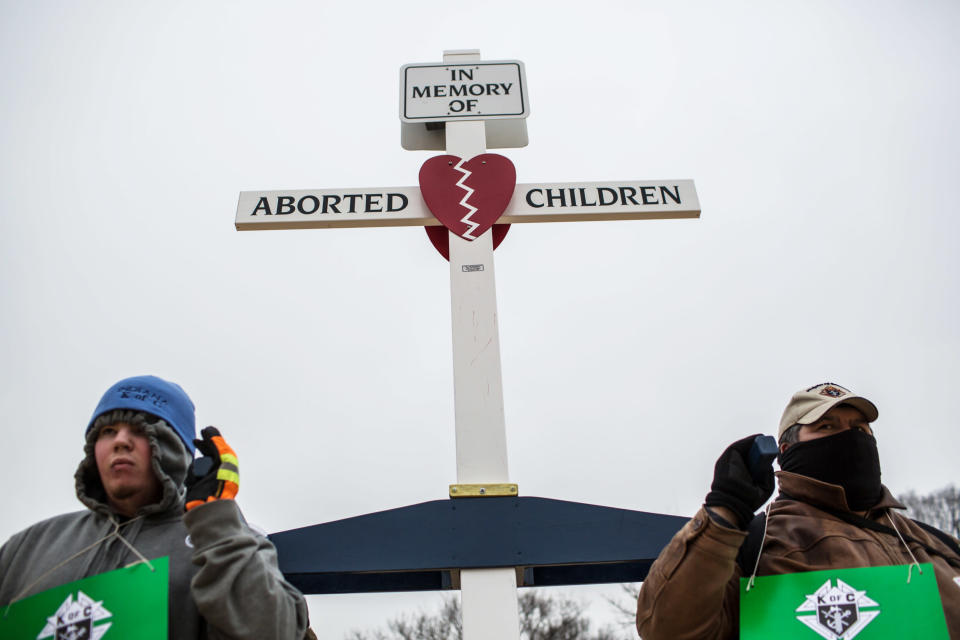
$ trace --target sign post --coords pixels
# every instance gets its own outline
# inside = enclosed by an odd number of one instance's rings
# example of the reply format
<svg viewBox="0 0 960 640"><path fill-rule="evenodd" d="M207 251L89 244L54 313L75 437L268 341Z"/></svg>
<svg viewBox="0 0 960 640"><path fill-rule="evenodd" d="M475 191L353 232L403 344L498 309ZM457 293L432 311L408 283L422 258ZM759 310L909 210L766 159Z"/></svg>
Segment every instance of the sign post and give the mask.
<svg viewBox="0 0 960 640"><path fill-rule="evenodd" d="M449 259L451 286L457 482L462 485L509 484L501 368L494 275L492 231L488 230L476 240L468 241L449 230ZM512 567L462 570L460 576L464 640L502 639L519 640L519 633L516 573ZM448 155L468 159L486 152L485 123L481 121L446 122L446 150ZM481 59L477 52L444 54L444 62Z"/></svg>
<svg viewBox="0 0 960 640"><path fill-rule="evenodd" d="M450 486L450 498L473 500L518 495L517 487L509 481L493 256L494 245L492 224L601 220L696 218L701 212L692 180L515 184L515 170L507 158L486 153L487 147L523 147L527 141L524 121L529 109L524 67L519 61L483 62L476 50L444 52L443 62L401 67L401 143L406 149L445 149L447 155L428 160L421 170L421 187L241 192L235 222L237 230L394 226L447 226L450 277L456 444L457 484ZM457 575L462 597L464 640L519 640L516 567L464 560ZM493 184L492 175L512 190L485 199L484 185ZM486 204L492 200L499 202L492 220Z"/></svg>

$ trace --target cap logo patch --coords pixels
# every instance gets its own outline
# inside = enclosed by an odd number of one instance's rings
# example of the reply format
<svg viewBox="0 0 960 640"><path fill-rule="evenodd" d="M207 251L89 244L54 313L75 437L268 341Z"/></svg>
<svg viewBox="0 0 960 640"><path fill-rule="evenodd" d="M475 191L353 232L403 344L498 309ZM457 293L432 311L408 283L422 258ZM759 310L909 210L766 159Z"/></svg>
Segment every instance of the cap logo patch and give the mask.
<svg viewBox="0 0 960 640"><path fill-rule="evenodd" d="M847 392L839 387L827 384L829 385L823 387L819 392L820 395L826 396L834 398L838 398L844 396Z"/></svg>

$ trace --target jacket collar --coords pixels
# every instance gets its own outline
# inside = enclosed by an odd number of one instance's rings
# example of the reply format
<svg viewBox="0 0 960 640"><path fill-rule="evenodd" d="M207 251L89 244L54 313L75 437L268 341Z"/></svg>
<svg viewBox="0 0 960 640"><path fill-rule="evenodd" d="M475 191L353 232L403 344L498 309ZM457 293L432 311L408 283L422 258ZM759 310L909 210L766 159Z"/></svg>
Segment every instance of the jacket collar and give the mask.
<svg viewBox="0 0 960 640"><path fill-rule="evenodd" d="M841 486L827 483L802 475L785 471L777 471L776 474L781 491L790 497L814 505L820 505L835 509L850 511L845 495L845 491ZM896 499L886 486L882 485L882 495L880 500L871 510L894 508L899 509L906 509L905 505Z"/></svg>

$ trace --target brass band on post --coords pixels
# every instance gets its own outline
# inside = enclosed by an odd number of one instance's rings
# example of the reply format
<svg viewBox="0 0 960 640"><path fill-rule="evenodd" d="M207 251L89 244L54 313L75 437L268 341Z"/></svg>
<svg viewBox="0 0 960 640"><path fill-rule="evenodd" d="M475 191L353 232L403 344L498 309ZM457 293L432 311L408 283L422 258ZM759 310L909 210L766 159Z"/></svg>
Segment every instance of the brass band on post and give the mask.
<svg viewBox="0 0 960 640"><path fill-rule="evenodd" d="M518 495L518 484L453 484L449 486L449 497L454 498L477 497L514 497Z"/></svg>

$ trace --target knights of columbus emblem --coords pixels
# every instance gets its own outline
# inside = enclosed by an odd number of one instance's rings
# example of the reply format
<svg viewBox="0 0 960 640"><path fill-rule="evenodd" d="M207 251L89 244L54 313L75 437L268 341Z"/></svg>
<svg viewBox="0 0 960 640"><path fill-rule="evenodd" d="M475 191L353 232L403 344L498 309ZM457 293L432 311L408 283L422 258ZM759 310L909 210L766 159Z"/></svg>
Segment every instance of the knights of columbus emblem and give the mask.
<svg viewBox="0 0 960 640"><path fill-rule="evenodd" d="M102 601L95 601L79 590L75 601L71 593L53 615L47 618L46 624L38 635L37 640L51 637L55 640L99 640L107 631L112 623L94 624L113 615L104 608Z"/></svg>
<svg viewBox="0 0 960 640"><path fill-rule="evenodd" d="M837 578L837 586L832 586L829 579L814 593L806 596L806 600L797 608L795 612L806 614L796 616L798 620L827 640L851 640L871 622L880 612L879 603L866 596L866 591L859 591ZM864 607L878 608L865 610Z"/></svg>
<svg viewBox="0 0 960 640"><path fill-rule="evenodd" d="M837 398L841 397L845 395L845 391L840 388L832 385L828 385L823 387L820 391L820 395L828 396L833 398Z"/></svg>

